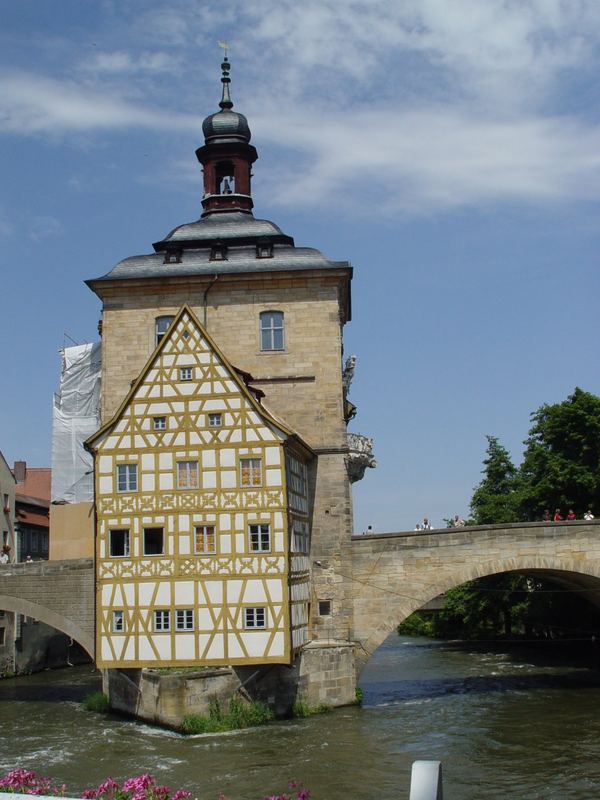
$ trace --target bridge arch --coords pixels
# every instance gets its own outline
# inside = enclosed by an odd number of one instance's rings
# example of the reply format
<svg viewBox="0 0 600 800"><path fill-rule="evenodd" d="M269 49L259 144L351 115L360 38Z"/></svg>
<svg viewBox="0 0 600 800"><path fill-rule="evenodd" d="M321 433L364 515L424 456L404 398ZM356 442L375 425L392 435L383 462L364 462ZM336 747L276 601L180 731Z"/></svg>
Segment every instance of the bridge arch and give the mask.
<svg viewBox="0 0 600 800"><path fill-rule="evenodd" d="M94 660L94 638L84 631L77 623L46 607L32 601L0 594L0 609L30 617L48 625L65 634L78 643L86 652Z"/></svg>
<svg viewBox="0 0 600 800"><path fill-rule="evenodd" d="M585 599L600 608L600 538L597 526L547 529L536 523L518 526L497 526L477 529L468 527L460 531L442 531L417 537L410 534L374 537L369 542L356 538L353 542L353 639L357 642L356 655L358 673L374 652L402 621L441 594L466 582L494 574L515 573L548 578L564 587L578 590Z"/></svg>
<svg viewBox="0 0 600 800"><path fill-rule="evenodd" d="M92 558L74 560L8 564L0 567L0 609L34 618L71 637L94 659L94 571Z"/></svg>

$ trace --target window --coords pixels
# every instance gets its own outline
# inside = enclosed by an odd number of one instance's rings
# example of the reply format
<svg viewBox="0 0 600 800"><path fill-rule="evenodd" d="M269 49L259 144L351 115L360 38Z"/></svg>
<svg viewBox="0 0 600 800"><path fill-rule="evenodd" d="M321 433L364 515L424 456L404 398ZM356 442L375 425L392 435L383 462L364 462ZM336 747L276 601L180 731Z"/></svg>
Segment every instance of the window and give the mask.
<svg viewBox="0 0 600 800"><path fill-rule="evenodd" d="M211 525L195 526L195 554L212 554L216 553L216 547L215 526Z"/></svg>
<svg viewBox="0 0 600 800"><path fill-rule="evenodd" d="M162 528L144 528L143 533L143 547L144 555L162 555L164 551L164 534Z"/></svg>
<svg viewBox="0 0 600 800"><path fill-rule="evenodd" d="M182 255L182 250L166 250L164 258L164 264L175 263L181 263Z"/></svg>
<svg viewBox="0 0 600 800"><path fill-rule="evenodd" d="M184 381L188 381L192 380L193 374L191 367L181 367L179 371L180 380Z"/></svg>
<svg viewBox="0 0 600 800"><path fill-rule="evenodd" d="M112 632L123 632L124 628L124 612L121 610L117 611L112 611Z"/></svg>
<svg viewBox="0 0 600 800"><path fill-rule="evenodd" d="M243 487L262 486L262 464L261 459L255 458L248 459L240 459L241 486Z"/></svg>
<svg viewBox="0 0 600 800"><path fill-rule="evenodd" d="M331 616L331 600L320 600L318 603L319 616Z"/></svg>
<svg viewBox="0 0 600 800"><path fill-rule="evenodd" d="M176 609L176 630L193 630L194 626L193 609Z"/></svg>
<svg viewBox="0 0 600 800"><path fill-rule="evenodd" d="M158 345L158 344L164 336L174 319L174 316L162 316L155 319L155 344Z"/></svg>
<svg viewBox="0 0 600 800"><path fill-rule="evenodd" d="M284 349L284 316L283 312L277 311L268 311L260 313L260 347L261 351L275 351Z"/></svg>
<svg viewBox="0 0 600 800"><path fill-rule="evenodd" d="M0 646L4 646L5 644L5 631L6 631L5 627L0 627Z"/></svg>
<svg viewBox="0 0 600 800"><path fill-rule="evenodd" d="M129 540L129 530L125 529L115 529L109 531L109 551L111 557L124 557L130 555Z"/></svg>
<svg viewBox="0 0 600 800"><path fill-rule="evenodd" d="M270 524L249 524L250 544L250 550L254 552L269 552L271 547L270 536Z"/></svg>
<svg viewBox="0 0 600 800"><path fill-rule="evenodd" d="M10 511L10 505L9 494L5 493L4 492L3 499L3 509L5 513L11 512Z"/></svg>
<svg viewBox="0 0 600 800"><path fill-rule="evenodd" d="M212 261L223 260L227 260L227 247L223 245L216 245L211 248L211 252L210 259Z"/></svg>
<svg viewBox="0 0 600 800"><path fill-rule="evenodd" d="M266 609L263 607L248 607L244 609L244 628L266 628Z"/></svg>
<svg viewBox="0 0 600 800"><path fill-rule="evenodd" d="M166 430L166 417L162 416L153 418L153 428L156 432L156 430Z"/></svg>
<svg viewBox="0 0 600 800"><path fill-rule="evenodd" d="M195 461L182 461L177 463L177 486L181 489L197 489L199 485L198 463Z"/></svg>
<svg viewBox="0 0 600 800"><path fill-rule="evenodd" d="M154 610L154 631L170 631L170 610Z"/></svg>
<svg viewBox="0 0 600 800"><path fill-rule="evenodd" d="M273 258L273 247L271 243L267 242L265 243L259 242L256 247L256 258Z"/></svg>
<svg viewBox="0 0 600 800"><path fill-rule="evenodd" d="M209 427L220 427L222 423L222 417L221 413L208 413L208 423Z"/></svg>
<svg viewBox="0 0 600 800"><path fill-rule="evenodd" d="M117 467L117 488L118 492L137 491L137 464L119 464Z"/></svg>
<svg viewBox="0 0 600 800"><path fill-rule="evenodd" d="M294 520L292 528L292 552L308 554L310 547L309 527L305 521L298 520Z"/></svg>

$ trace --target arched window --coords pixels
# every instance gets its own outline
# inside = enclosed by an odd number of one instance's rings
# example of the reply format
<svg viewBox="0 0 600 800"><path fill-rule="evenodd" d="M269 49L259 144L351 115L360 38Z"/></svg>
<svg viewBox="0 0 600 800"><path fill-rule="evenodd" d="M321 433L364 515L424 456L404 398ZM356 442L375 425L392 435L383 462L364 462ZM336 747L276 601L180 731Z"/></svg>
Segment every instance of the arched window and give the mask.
<svg viewBox="0 0 600 800"><path fill-rule="evenodd" d="M163 316L155 318L155 344L158 345L158 344L164 336L169 327L174 319L174 316Z"/></svg>
<svg viewBox="0 0 600 800"><path fill-rule="evenodd" d="M261 351L276 351L284 349L284 316L283 312L277 311L265 311L260 314L260 345Z"/></svg>

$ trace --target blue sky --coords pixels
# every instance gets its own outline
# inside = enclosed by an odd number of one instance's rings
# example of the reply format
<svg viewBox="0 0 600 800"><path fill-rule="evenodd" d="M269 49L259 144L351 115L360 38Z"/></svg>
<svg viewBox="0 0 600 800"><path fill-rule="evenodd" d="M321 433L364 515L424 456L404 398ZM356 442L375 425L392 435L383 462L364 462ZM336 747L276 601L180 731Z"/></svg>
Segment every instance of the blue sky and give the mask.
<svg viewBox="0 0 600 800"><path fill-rule="evenodd" d="M354 264L353 321L346 327L346 353L359 357L351 398L360 409L351 429L374 437L378 465L354 490L357 531L371 523L380 531L412 528L425 514L436 523L456 513L466 515L473 486L479 481L487 434L497 435L519 463L531 410L566 398L576 385L600 395L598 363L600 217L600 3L595 0L346 0L165 0L56 0L0 0L0 224L4 382L0 447L9 462L24 457L32 467L50 464L52 392L57 389L62 344L95 340L100 303L82 282L105 273L121 258L146 251L175 226L200 215L201 175L193 151L202 144L201 119L218 108L221 54L216 40L229 41L235 107L248 117L260 158L254 169L255 216L274 220L300 244Z"/></svg>

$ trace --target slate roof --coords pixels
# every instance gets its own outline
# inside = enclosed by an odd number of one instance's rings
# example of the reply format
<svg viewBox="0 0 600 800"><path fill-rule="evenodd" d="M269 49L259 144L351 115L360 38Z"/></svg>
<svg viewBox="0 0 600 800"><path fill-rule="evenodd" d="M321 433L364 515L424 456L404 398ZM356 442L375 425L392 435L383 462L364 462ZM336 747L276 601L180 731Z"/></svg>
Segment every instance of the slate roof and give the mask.
<svg viewBox="0 0 600 800"><path fill-rule="evenodd" d="M86 281L91 288L104 281L137 279L181 277L235 273L252 273L350 268L347 261L332 261L316 249L295 247L293 239L283 233L278 226L267 220L255 219L252 214L243 212L212 213L197 221L179 226L154 245L156 253L125 258L117 264L104 276ZM272 258L257 258L257 244L272 244ZM211 259L212 249L216 245L227 246L226 259L222 260ZM165 263L165 254L168 250L178 252L179 262Z"/></svg>

